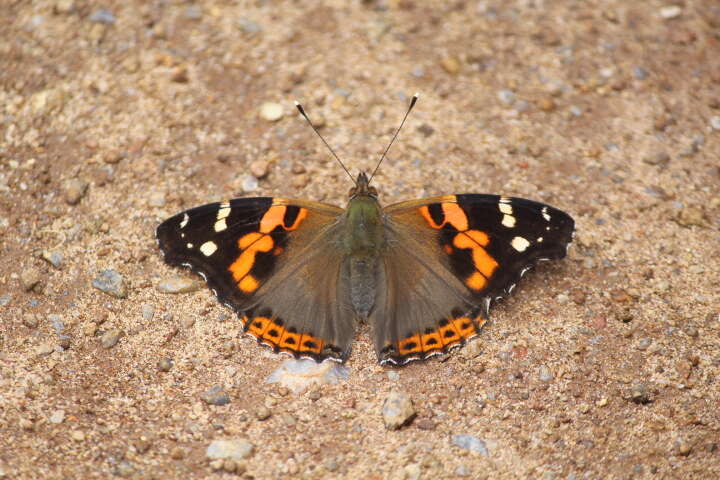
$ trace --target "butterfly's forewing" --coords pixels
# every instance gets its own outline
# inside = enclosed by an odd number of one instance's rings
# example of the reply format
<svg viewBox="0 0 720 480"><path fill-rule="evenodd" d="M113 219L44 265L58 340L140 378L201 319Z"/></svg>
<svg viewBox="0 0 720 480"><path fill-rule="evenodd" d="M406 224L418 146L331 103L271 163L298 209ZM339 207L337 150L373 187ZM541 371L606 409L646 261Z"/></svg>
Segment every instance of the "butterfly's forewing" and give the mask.
<svg viewBox="0 0 720 480"><path fill-rule="evenodd" d="M240 313L245 331L275 350L289 353L297 357L308 357L319 361L326 358L343 359L348 355L354 327L342 301L344 286L337 281L344 256L335 248L339 216L344 210L326 204L277 198L245 198L201 206L179 214L163 222L157 229L157 240L168 264L187 266L204 277L222 302Z"/></svg>
<svg viewBox="0 0 720 480"><path fill-rule="evenodd" d="M490 302L511 292L525 271L540 260L563 258L572 237L575 223L569 215L545 204L517 198L473 194L444 196L392 205L384 209L388 244L384 258L384 294L379 297L374 314L376 345L381 362L402 363L446 351L475 336L487 318Z"/></svg>

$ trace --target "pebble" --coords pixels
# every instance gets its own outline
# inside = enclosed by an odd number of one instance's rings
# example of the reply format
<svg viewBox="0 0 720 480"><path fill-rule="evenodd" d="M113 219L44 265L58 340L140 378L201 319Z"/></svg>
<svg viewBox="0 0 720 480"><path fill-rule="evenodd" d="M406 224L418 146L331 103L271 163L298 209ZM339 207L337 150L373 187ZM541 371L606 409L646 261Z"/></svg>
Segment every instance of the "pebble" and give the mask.
<svg viewBox="0 0 720 480"><path fill-rule="evenodd" d="M260 117L266 121L275 122L280 120L284 115L284 110L282 105L277 103L268 102L261 104L260 111Z"/></svg>
<svg viewBox="0 0 720 480"><path fill-rule="evenodd" d="M187 67L182 66L174 69L171 74L170 80L175 83L189 83L189 76Z"/></svg>
<svg viewBox="0 0 720 480"><path fill-rule="evenodd" d="M441 60L441 65L444 70L451 75L455 75L459 72L460 68L460 61L455 57L447 57Z"/></svg>
<svg viewBox="0 0 720 480"><path fill-rule="evenodd" d="M12 295L8 293L6 293L1 295L0 296L0 306L4 306L8 304L11 300L12 299Z"/></svg>
<svg viewBox="0 0 720 480"><path fill-rule="evenodd" d="M544 366L540 366L539 371L539 379L544 382L548 382L553 381L554 377L548 368L549 367L542 365Z"/></svg>
<svg viewBox="0 0 720 480"><path fill-rule="evenodd" d="M306 174L300 174L292 178L291 183L294 188L302 188L306 186L309 182L309 176Z"/></svg>
<svg viewBox="0 0 720 480"><path fill-rule="evenodd" d="M38 326L39 322L38 317L36 314L32 313L25 313L22 318L22 321L23 325L29 328L35 328Z"/></svg>
<svg viewBox="0 0 720 480"><path fill-rule="evenodd" d="M471 472L471 470L465 465L459 465L455 470L455 475L460 476L470 476Z"/></svg>
<svg viewBox="0 0 720 480"><path fill-rule="evenodd" d="M711 116L710 123L711 127L715 130L720 130L720 116L713 116L712 118Z"/></svg>
<svg viewBox="0 0 720 480"><path fill-rule="evenodd" d="M63 195L66 202L70 205L77 205L87 192L88 184L86 181L80 179L74 178L66 181L63 185Z"/></svg>
<svg viewBox="0 0 720 480"><path fill-rule="evenodd" d="M504 104L507 105L511 105L515 103L516 99L515 93L511 90L507 89L502 89L497 92L498 99Z"/></svg>
<svg viewBox="0 0 720 480"><path fill-rule="evenodd" d="M297 394L302 392L310 386L314 385L337 384L349 378L349 369L345 366L332 361L326 361L319 364L313 360L309 359L288 359L266 379L266 383L277 383L282 386Z"/></svg>
<svg viewBox="0 0 720 480"><path fill-rule="evenodd" d="M428 418L423 418L414 423L419 429L428 431L432 430L436 430L435 429L437 425L434 421Z"/></svg>
<svg viewBox="0 0 720 480"><path fill-rule="evenodd" d="M206 392L201 395L201 399L208 404L218 406L223 406L229 404L231 401L229 395L226 393L221 385L214 385Z"/></svg>
<svg viewBox="0 0 720 480"><path fill-rule="evenodd" d="M266 407L262 406L258 408L258 409L255 413L256 418L261 421L267 420L272 414L272 412Z"/></svg>
<svg viewBox="0 0 720 480"><path fill-rule="evenodd" d="M660 17L667 20L672 19L679 17L682 13L682 8L677 5L671 5L660 8L659 13Z"/></svg>
<svg viewBox="0 0 720 480"><path fill-rule="evenodd" d="M636 66L632 69L634 77L639 80L644 80L647 78L648 74L646 70L641 67L637 66Z"/></svg>
<svg viewBox="0 0 720 480"><path fill-rule="evenodd" d="M411 400L409 396L404 392L393 390L385 400L382 409L382 414L385 427L389 430L396 430L411 422L416 413Z"/></svg>
<svg viewBox="0 0 720 480"><path fill-rule="evenodd" d="M677 448L678 452L679 455L684 456L688 456L692 451L692 445L685 441L681 441L678 446Z"/></svg>
<svg viewBox="0 0 720 480"><path fill-rule="evenodd" d="M37 347L36 352L37 356L45 356L49 355L54 352L55 348L54 344L50 343L44 343Z"/></svg>
<svg viewBox="0 0 720 480"><path fill-rule="evenodd" d="M109 349L113 347L117 344L119 340L124 334L123 330L117 329L110 329L103 333L100 339L101 344L105 349Z"/></svg>
<svg viewBox="0 0 720 480"><path fill-rule="evenodd" d="M702 210L696 207L690 206L684 206L678 213L675 219L678 224L685 227L696 226L702 227L706 226L706 222L704 216L704 214Z"/></svg>
<svg viewBox="0 0 720 480"><path fill-rule="evenodd" d="M24 291L28 292L32 290L36 291L41 290L42 283L41 282L42 278L39 270L33 267L30 267L23 270L20 274L20 282L22 287Z"/></svg>
<svg viewBox="0 0 720 480"><path fill-rule="evenodd" d="M97 9L89 16L89 20L96 23L113 24L116 22L116 19L112 12L106 9Z"/></svg>
<svg viewBox="0 0 720 480"><path fill-rule="evenodd" d="M242 31L247 34L252 35L262 32L263 28L258 24L247 18L243 17L238 21L238 25L241 30Z"/></svg>
<svg viewBox="0 0 720 480"><path fill-rule="evenodd" d="M79 430L74 430L70 432L70 435L71 439L77 442L80 442L85 440L85 435L83 431Z"/></svg>
<svg viewBox="0 0 720 480"><path fill-rule="evenodd" d="M252 443L246 439L242 438L234 438L236 439L218 440L213 440L208 446L206 450L206 457L211 460L223 460L225 459L240 460L247 458L252 454L254 447Z"/></svg>
<svg viewBox="0 0 720 480"><path fill-rule="evenodd" d="M537 103L538 108L543 111L548 112L555 110L556 104L553 98L549 97L543 97L538 100Z"/></svg>
<svg viewBox="0 0 720 480"><path fill-rule="evenodd" d="M107 294L116 298L127 298L128 292L122 276L112 269L107 269L100 272L92 281L92 286Z"/></svg>
<svg viewBox="0 0 720 480"><path fill-rule="evenodd" d="M419 480L421 476L421 467L418 463L414 463L405 466L403 470L404 470L405 478L409 480Z"/></svg>
<svg viewBox="0 0 720 480"><path fill-rule="evenodd" d="M173 362L171 358L167 357L163 357L158 361L157 365L157 369L162 372L167 372L172 369L173 363Z"/></svg>
<svg viewBox="0 0 720 480"><path fill-rule="evenodd" d="M184 458L185 456L185 452L182 448L178 447L177 447L170 451L170 457L175 460L180 460Z"/></svg>
<svg viewBox="0 0 720 480"><path fill-rule="evenodd" d="M652 339L648 338L645 338L641 339L637 347L638 350L643 351L647 350L648 348L652 343Z"/></svg>
<svg viewBox="0 0 720 480"><path fill-rule="evenodd" d="M582 115L583 114L583 110L581 107L574 105L569 108L569 111L572 116L578 117Z"/></svg>
<svg viewBox="0 0 720 480"><path fill-rule="evenodd" d="M58 344L63 350L66 350L70 348L71 344L71 339L70 337L66 335L62 335L59 339Z"/></svg>
<svg viewBox="0 0 720 480"><path fill-rule="evenodd" d="M150 304L143 304L141 309L142 311L142 316L143 320L147 321L151 321L152 320L154 316L155 310L154 306Z"/></svg>
<svg viewBox="0 0 720 480"><path fill-rule="evenodd" d="M176 276L163 279L158 283L156 289L162 293L171 294L190 293L199 290L202 286L202 284L194 279L193 279L187 277Z"/></svg>
<svg viewBox="0 0 720 480"><path fill-rule="evenodd" d="M54 12L60 14L68 14L73 12L76 8L75 4L75 0L58 0L55 4L54 8Z"/></svg>
<svg viewBox="0 0 720 480"><path fill-rule="evenodd" d="M483 342L479 341L471 341L461 350L460 354L465 358L469 360L475 358L479 356L483 353Z"/></svg>
<svg viewBox="0 0 720 480"><path fill-rule="evenodd" d="M259 179L263 178L268 175L269 171L269 162L262 160L257 160L250 163L249 168L250 172L255 178Z"/></svg>
<svg viewBox="0 0 720 480"><path fill-rule="evenodd" d="M135 474L135 469L132 464L127 460L122 461L115 467L114 472L117 476L124 478L129 478Z"/></svg>
<svg viewBox="0 0 720 480"><path fill-rule="evenodd" d="M665 152L659 152L644 157L643 162L650 165L655 165L666 166L670 162L671 158L669 154Z"/></svg>
<svg viewBox="0 0 720 480"><path fill-rule="evenodd" d="M187 330L188 329L192 328L195 324L195 318L191 317L184 317L180 320L180 324L182 328Z"/></svg>
<svg viewBox="0 0 720 480"><path fill-rule="evenodd" d="M55 424L59 424L63 422L65 418L65 411L60 409L61 410L56 410L52 412L52 413L49 417L49 422Z"/></svg>
<svg viewBox="0 0 720 480"><path fill-rule="evenodd" d="M61 268L64 258L61 253L56 252L42 251L41 258L49 263L56 268Z"/></svg>
<svg viewBox="0 0 720 480"><path fill-rule="evenodd" d="M247 193L256 191L259 187L259 183L257 177L250 175L248 175L243 178L241 186L242 190Z"/></svg>
<svg viewBox="0 0 720 480"><path fill-rule="evenodd" d="M466 434L458 434L452 436L452 444L461 448L465 450L468 450L485 456L489 455L486 445L484 441L472 435Z"/></svg>
<svg viewBox="0 0 720 480"><path fill-rule="evenodd" d="M151 207L156 207L158 208L166 206L166 196L165 192L161 191L151 192L148 201L148 205Z"/></svg>
<svg viewBox="0 0 720 480"><path fill-rule="evenodd" d="M645 384L639 384L631 387L629 394L629 400L637 404L647 404L653 401Z"/></svg>
<svg viewBox="0 0 720 480"><path fill-rule="evenodd" d="M418 127L417 126L417 131L421 134L426 138L432 135L435 131L433 127L427 124L423 124Z"/></svg>

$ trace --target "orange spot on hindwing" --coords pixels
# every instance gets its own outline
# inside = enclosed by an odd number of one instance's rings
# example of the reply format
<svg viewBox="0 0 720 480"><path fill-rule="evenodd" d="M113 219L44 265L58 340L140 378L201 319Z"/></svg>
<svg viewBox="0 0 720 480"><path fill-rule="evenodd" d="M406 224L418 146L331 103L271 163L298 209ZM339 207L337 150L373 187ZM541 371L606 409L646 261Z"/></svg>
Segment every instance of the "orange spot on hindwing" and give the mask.
<svg viewBox="0 0 720 480"><path fill-rule="evenodd" d="M475 320L466 315L455 317L449 317L438 322L437 326L428 328L423 332L412 334L394 343L391 351L397 352L393 359L398 363L404 363L411 359L418 358L426 358L435 353L447 352L454 347L464 344L466 340L475 337L478 332L478 325L482 326L486 322L479 314Z"/></svg>

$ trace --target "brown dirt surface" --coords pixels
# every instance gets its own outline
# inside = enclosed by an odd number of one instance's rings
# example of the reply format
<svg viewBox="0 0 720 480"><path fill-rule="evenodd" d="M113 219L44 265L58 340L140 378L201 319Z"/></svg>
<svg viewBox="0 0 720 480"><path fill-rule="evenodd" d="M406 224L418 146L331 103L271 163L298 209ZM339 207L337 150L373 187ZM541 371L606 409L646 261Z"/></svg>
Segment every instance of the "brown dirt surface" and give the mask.
<svg viewBox="0 0 720 480"><path fill-rule="evenodd" d="M305 478L309 479L526 478L719 478L720 469L720 9L715 2L698 0L629 2L356 0L352 1L165 1L9 0L0 13L0 478ZM264 380L285 360L241 336L239 321L204 287L176 296L157 291L157 284L171 277L198 278L164 264L152 234L160 221L191 206L239 196L281 195L344 205L351 182L292 107L300 99L329 142L354 171L372 168L416 90L422 97L376 179L383 203L441 194L469 192L503 193L551 203L575 216L578 231L567 259L540 267L523 280L510 299L495 306L479 341L443 358L391 370L377 365L367 325L356 334L348 381L295 394ZM390 432L383 425L381 407L393 388L408 393L418 416L408 425ZM209 462L205 450L212 440L244 438L254 446L252 454L237 462ZM127 298L115 298L92 287L92 280L109 268L122 276ZM221 384L231 401L223 406L207 405L202 395ZM280 103L284 116L272 122L259 115L263 103ZM460 448L452 438L471 434L476 449Z"/></svg>

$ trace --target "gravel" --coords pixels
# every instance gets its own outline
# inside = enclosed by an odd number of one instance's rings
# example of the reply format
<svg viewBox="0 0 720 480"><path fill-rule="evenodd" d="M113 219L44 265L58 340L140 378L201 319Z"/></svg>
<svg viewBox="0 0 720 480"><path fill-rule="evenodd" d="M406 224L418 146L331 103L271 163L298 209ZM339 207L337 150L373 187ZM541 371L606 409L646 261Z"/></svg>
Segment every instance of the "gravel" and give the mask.
<svg viewBox="0 0 720 480"><path fill-rule="evenodd" d="M97 289L113 297L121 299L127 298L128 292L122 275L112 269L108 269L100 272L92 281L92 286Z"/></svg>
<svg viewBox="0 0 720 480"><path fill-rule="evenodd" d="M207 391L201 395L201 399L208 404L218 406L223 406L229 404L231 400L228 394L224 390L223 386L219 385L215 385Z"/></svg>
<svg viewBox="0 0 720 480"><path fill-rule="evenodd" d="M203 287L202 283L194 279L186 277L176 276L166 278L159 281L156 288L158 292L168 294L178 294L195 292Z"/></svg>
<svg viewBox="0 0 720 480"><path fill-rule="evenodd" d="M468 450L485 456L489 455L485 442L477 437L472 435L466 434L457 434L453 435L451 440L452 444L461 448L465 450Z"/></svg>
<svg viewBox="0 0 720 480"><path fill-rule="evenodd" d="M413 404L408 394L404 392L393 390L386 398L383 404L382 411L382 416L385 427L389 430L396 430L410 423L416 414Z"/></svg>
<svg viewBox="0 0 720 480"><path fill-rule="evenodd" d="M254 445L246 439L242 438L231 438L233 439L214 440L209 444L206 450L206 458L213 460L222 460L227 459L238 460L242 460L249 457L252 453L254 449Z"/></svg>

